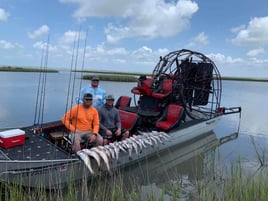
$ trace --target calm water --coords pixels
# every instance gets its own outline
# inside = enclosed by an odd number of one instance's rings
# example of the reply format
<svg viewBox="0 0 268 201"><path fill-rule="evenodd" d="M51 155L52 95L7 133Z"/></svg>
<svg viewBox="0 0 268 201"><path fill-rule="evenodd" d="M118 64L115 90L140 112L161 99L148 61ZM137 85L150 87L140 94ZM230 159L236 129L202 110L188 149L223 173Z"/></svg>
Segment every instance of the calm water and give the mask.
<svg viewBox="0 0 268 201"><path fill-rule="evenodd" d="M221 158L225 164L230 164L238 159L239 154L245 167L251 169L256 167L258 161L251 140L250 136L254 136L257 146L261 150L267 150L268 138L268 124L267 119L268 107L266 107L268 96L266 92L268 87L268 83L262 82L223 81L222 105L227 107L238 106L242 106L242 112L239 137L236 139L220 146ZM0 91L1 95L0 102L0 128L17 127L34 124L35 108L37 93L39 73L24 73L0 72ZM44 121L51 121L60 119L66 110L70 108L71 103L79 93L80 87L90 83L86 80L80 81L80 75L76 73L75 86L69 86L74 89L73 98L71 94L67 104L68 85L70 74L67 72L52 74L48 74L44 108ZM166 154L163 158L168 159L165 163L169 165L165 170L170 166L176 166L181 170L190 169L194 166L194 162L201 160L203 164L206 157L204 150L213 150L213 140L200 154L198 151L184 160L180 159L175 163L169 160L170 153ZM225 116L215 130L214 136L219 138L237 131L239 122L238 115ZM112 93L116 98L122 95L131 95L130 91L137 83L131 83L109 82L101 81L101 85L108 93ZM153 167L153 162L145 167L134 167L137 169L147 170L147 177L150 172L158 175L160 179L164 177L162 172L151 170L160 170L160 167ZM153 181L149 185L157 185L159 181ZM183 152L180 149L176 155ZM132 168L132 172L138 171ZM188 178L190 173L188 175L183 173Z"/></svg>
<svg viewBox="0 0 268 201"><path fill-rule="evenodd" d="M22 73L4 72L0 72L0 90L1 94L0 105L0 128L11 127L16 127L34 124L35 108L37 97L39 73ZM47 75L47 85L45 91L45 96L44 113L43 115L44 121L51 121L60 119L66 111L66 108L70 109L71 103L75 103L75 99L79 94L81 86L88 85L90 81L79 79L81 74L76 74L74 79L72 74L71 79L70 79L70 75L67 71L62 73L52 73ZM108 93L114 94L115 98L119 97L122 94L126 94L130 95L130 90L136 84L134 83L106 82L102 80L101 85ZM68 92L73 90L75 91L69 93L69 100L67 100ZM71 86L69 86L69 80L71 80ZM74 82L76 86L72 86Z"/></svg>

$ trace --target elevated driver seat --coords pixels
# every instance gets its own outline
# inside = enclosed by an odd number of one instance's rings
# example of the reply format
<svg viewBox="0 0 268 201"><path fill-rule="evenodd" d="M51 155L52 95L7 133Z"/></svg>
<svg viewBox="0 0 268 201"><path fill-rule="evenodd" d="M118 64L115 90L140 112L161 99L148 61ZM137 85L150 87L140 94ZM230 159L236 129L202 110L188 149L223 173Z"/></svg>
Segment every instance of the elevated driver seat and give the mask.
<svg viewBox="0 0 268 201"><path fill-rule="evenodd" d="M166 79L168 78L164 79L163 79L159 86L159 88L155 90L152 94L153 97L157 99L163 99L170 95L172 91L173 85L173 80L171 79Z"/></svg>

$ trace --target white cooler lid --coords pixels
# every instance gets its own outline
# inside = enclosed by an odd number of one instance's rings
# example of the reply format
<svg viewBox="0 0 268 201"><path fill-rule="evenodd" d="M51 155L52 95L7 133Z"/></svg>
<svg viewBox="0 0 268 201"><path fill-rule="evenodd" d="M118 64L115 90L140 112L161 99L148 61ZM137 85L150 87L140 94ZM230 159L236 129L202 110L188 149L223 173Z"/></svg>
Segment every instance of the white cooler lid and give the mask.
<svg viewBox="0 0 268 201"><path fill-rule="evenodd" d="M12 130L8 130L0 132L0 137L5 138L13 137L16 136L21 135L25 135L25 131L24 131L20 129L10 129Z"/></svg>

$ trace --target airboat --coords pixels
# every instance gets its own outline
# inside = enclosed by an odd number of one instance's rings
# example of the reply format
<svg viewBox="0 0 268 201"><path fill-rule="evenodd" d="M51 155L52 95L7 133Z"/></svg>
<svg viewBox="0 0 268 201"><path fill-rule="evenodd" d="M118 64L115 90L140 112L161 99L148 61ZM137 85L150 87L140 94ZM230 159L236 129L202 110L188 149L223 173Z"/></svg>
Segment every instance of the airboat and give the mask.
<svg viewBox="0 0 268 201"><path fill-rule="evenodd" d="M117 100L115 105L118 109L123 127L129 130L131 135L128 139L119 142L115 141L103 146L92 147L86 142L81 145L82 150L76 153L71 153L68 131L60 121L49 122L31 126L0 131L0 181L30 187L42 187L48 189L56 189L65 187L71 181L77 181L85 178L89 179L99 174L111 174L118 169L134 165L159 153L179 147L188 142L204 138L216 127L222 116L234 114L241 115L241 107L221 107L222 80L218 69L213 61L202 53L183 49L169 53L165 56L161 57L150 76L141 75L137 80L136 84L131 91L132 97L122 94Z"/></svg>

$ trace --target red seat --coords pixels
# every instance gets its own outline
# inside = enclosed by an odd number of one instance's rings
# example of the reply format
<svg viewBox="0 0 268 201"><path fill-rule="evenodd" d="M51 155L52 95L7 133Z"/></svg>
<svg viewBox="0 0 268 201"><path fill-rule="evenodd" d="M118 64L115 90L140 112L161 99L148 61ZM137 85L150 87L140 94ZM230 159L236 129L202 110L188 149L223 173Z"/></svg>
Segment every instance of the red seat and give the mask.
<svg viewBox="0 0 268 201"><path fill-rule="evenodd" d="M130 131L134 129L137 124L137 123L139 119L139 118L138 114L126 111L119 109L118 109L120 117L122 128L124 128Z"/></svg>
<svg viewBox="0 0 268 201"><path fill-rule="evenodd" d="M153 78L152 78L143 77L138 80L138 82L137 87L135 87L130 91L134 94L141 95L151 96L153 89L152 91L151 86L153 82Z"/></svg>
<svg viewBox="0 0 268 201"><path fill-rule="evenodd" d="M131 97L127 96L120 96L117 101L115 105L116 108L121 109L119 108L129 107L131 102Z"/></svg>
<svg viewBox="0 0 268 201"><path fill-rule="evenodd" d="M179 126L184 116L184 109L182 106L173 104L169 104L158 121L156 123L156 127L161 130L168 131L177 126Z"/></svg>
<svg viewBox="0 0 268 201"><path fill-rule="evenodd" d="M162 99L166 97L170 94L171 94L173 86L173 80L171 79L164 79L161 84L160 87L161 88L159 88L154 92L152 94L153 97L158 99Z"/></svg>

